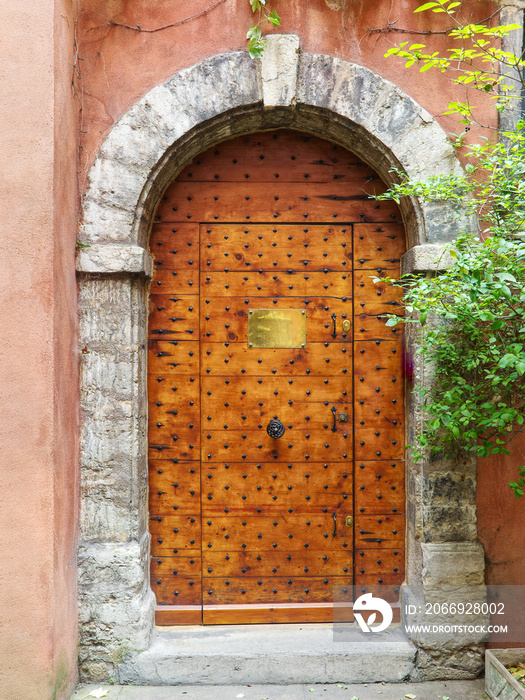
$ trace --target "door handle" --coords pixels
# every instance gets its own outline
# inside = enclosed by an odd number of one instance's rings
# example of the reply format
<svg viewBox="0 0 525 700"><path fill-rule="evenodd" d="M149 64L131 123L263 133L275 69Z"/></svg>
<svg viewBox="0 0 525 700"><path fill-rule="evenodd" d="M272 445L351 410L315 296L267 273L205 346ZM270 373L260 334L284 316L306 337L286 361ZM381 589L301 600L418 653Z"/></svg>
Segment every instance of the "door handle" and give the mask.
<svg viewBox="0 0 525 700"><path fill-rule="evenodd" d="M337 534L337 519L336 521L337 516L336 512L333 512L332 515L333 520L334 524L333 536L336 536Z"/></svg>
<svg viewBox="0 0 525 700"><path fill-rule="evenodd" d="M333 331L331 335L335 339L337 334L336 331L336 314L334 313L332 313L331 318L333 322Z"/></svg>
<svg viewBox="0 0 525 700"><path fill-rule="evenodd" d="M271 437L275 439L281 438L285 432L285 427L283 423L277 418L270 420L267 427L267 434Z"/></svg>
<svg viewBox="0 0 525 700"><path fill-rule="evenodd" d="M333 421L332 432L336 432L337 431L336 422L336 408L335 406L331 409L333 416Z"/></svg>

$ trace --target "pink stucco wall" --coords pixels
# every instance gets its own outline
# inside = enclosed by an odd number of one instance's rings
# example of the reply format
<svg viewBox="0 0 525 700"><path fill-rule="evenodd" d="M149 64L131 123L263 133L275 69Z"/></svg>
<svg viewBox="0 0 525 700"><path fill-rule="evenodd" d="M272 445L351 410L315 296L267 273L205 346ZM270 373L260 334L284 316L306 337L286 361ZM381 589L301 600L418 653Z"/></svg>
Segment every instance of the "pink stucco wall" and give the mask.
<svg viewBox="0 0 525 700"><path fill-rule="evenodd" d="M70 0L41 0L36 3L2 0L0 14L3 29L0 50L2 97L0 104L0 170L2 174L0 236L2 242L0 352L0 531L2 535L2 558L0 568L0 697L6 700L38 700L67 697L76 676L76 589L75 552L78 500L78 401L76 294L74 264L77 213L76 174L77 108L71 91L72 37L75 8Z"/></svg>
<svg viewBox="0 0 525 700"><path fill-rule="evenodd" d="M153 3L147 0L125 3L118 0L80 0L78 34L80 53L78 88L82 95L84 107L82 143L82 168L86 173L105 136L115 121L140 97L155 85L166 80L177 71L213 54L246 49L246 30L254 20L248 0L225 0L217 5L210 0L165 0ZM396 41L426 43L435 50L444 46L443 38L394 33L368 35L368 28L383 28L392 21L395 27L418 31L428 29L429 14L414 14L413 10L421 4L419 0L393 0L374 2L366 0L271 0L271 7L277 9L282 18L282 26L273 30L268 22L263 27L264 33L292 33L300 36L302 50L329 54L370 68L398 85L417 100L433 115L440 115L452 99L464 100L466 89L455 87L450 78L436 71L420 75L416 69L404 70L400 61L385 58L384 54ZM484 0L470 3L467 12L473 19L486 18L494 12L495 3ZM145 30L157 29L196 15L214 5L209 12L176 26L153 32L141 32L112 24L110 20L123 24L139 26ZM480 122L494 124L495 115L491 102L484 100L477 109ZM436 30L450 27L450 19L434 13L430 18ZM453 116L437 116L447 132L457 127ZM338 10L330 9L329 5L343 7ZM474 94L474 103L480 103Z"/></svg>

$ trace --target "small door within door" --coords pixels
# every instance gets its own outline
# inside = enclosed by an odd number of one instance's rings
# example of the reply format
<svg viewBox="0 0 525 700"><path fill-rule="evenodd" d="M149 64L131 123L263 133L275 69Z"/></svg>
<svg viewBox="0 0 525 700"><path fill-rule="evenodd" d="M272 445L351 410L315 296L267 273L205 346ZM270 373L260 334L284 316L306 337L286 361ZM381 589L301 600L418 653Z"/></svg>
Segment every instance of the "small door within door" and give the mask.
<svg viewBox="0 0 525 700"><path fill-rule="evenodd" d="M347 152L339 152L330 172L325 164L327 143L288 132L254 136L245 149L239 139L221 146L200 156L168 190L158 210L150 241L156 269L150 295L149 376L150 506L152 545L152 586L158 598L160 622L237 623L279 621L331 621L334 586L351 601L353 583L401 582L404 530L401 350L398 336L378 316L396 307L396 292L370 280L378 269L395 273L405 240L394 204L370 202L354 182L376 176ZM360 560L354 580L354 547Z"/></svg>

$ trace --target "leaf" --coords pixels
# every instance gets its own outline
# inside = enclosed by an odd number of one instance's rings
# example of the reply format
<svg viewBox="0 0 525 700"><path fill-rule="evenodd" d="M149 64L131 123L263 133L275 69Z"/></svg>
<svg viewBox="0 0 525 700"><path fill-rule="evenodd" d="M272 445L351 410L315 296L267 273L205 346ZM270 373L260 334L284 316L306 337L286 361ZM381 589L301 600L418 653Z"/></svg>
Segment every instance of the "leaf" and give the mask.
<svg viewBox="0 0 525 700"><path fill-rule="evenodd" d="M412 700L416 699L417 696L413 694L409 693L405 695L405 698L409 698L407 699Z"/></svg>
<svg viewBox="0 0 525 700"><path fill-rule="evenodd" d="M92 691L85 697L87 698L91 697L94 698L100 698L107 697L110 691L107 689L100 688Z"/></svg>
<svg viewBox="0 0 525 700"><path fill-rule="evenodd" d="M260 29L257 25L252 25L248 30L246 37L248 39L256 38L260 38L262 35L262 33Z"/></svg>
<svg viewBox="0 0 525 700"><path fill-rule="evenodd" d="M422 12L435 7L439 7L439 3L437 2L428 2L414 10L414 13Z"/></svg>

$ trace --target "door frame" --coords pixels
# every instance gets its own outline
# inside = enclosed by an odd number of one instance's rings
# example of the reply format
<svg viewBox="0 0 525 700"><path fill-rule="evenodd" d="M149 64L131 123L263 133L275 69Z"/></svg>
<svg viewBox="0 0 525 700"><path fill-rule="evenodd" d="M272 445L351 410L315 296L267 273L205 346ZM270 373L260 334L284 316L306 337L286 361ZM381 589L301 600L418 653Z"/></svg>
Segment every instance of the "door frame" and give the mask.
<svg viewBox="0 0 525 700"><path fill-rule="evenodd" d="M81 458L82 489L79 555L80 667L83 679L113 677L123 655L149 648L154 622L154 598L148 576L149 541L147 499L146 422L147 418L146 363L147 294L153 266L146 245L155 208L166 187L195 155L216 143L243 134L279 128L293 129L318 136L348 149L372 166L387 184L394 183L393 167L420 179L431 175L463 172L444 131L421 106L392 83L365 68L330 56L299 52L299 37L271 35L260 65L242 51L212 56L180 72L139 99L110 130L89 173L89 186L84 199L84 223L79 238L84 245L77 257L80 320L82 435ZM407 581L433 583L462 568L466 581L484 576L484 555L476 536L475 462L413 462L407 459ZM453 238L459 226L474 231L474 222L448 203L427 203L406 197L401 204L408 239L403 271L442 270L441 247ZM422 422L422 409L417 397L412 396L408 384L406 417L409 434ZM432 381L416 361L409 374L420 382ZM272 61L287 68L276 77L272 73ZM408 354L417 339L406 333ZM455 667L462 664L455 650Z"/></svg>

